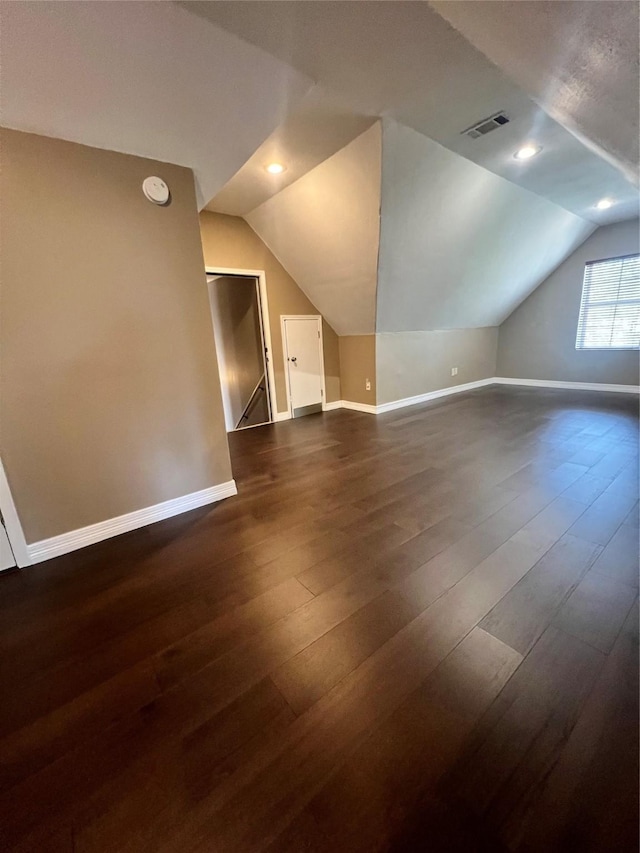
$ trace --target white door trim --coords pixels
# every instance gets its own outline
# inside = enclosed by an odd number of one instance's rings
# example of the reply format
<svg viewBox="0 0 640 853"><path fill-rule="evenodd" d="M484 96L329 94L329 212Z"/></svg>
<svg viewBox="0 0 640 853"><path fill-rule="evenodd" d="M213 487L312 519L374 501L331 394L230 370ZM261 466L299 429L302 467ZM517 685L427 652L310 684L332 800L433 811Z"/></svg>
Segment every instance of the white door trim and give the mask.
<svg viewBox="0 0 640 853"><path fill-rule="evenodd" d="M205 275L220 275L241 276L256 279L258 283L259 309L261 316L265 346L267 350L267 368L271 417L271 422L278 421L278 414L272 344L271 339L270 322L265 270L253 270L205 266Z"/></svg>
<svg viewBox="0 0 640 853"><path fill-rule="evenodd" d="M318 335L321 370L320 378L321 382L322 406L324 411L326 403L326 394L324 364L323 335L322 322L322 315L318 314L307 314L305 315L281 315L280 318L284 368L287 400L288 408L288 417L292 418L293 414L287 353L287 344L285 326L285 320L305 320L314 319L317 321L319 336Z"/></svg>
<svg viewBox="0 0 640 853"><path fill-rule="evenodd" d="M21 525L15 506L3 466L0 459L0 508L11 547L18 567L23 567L31 565L31 561Z"/></svg>

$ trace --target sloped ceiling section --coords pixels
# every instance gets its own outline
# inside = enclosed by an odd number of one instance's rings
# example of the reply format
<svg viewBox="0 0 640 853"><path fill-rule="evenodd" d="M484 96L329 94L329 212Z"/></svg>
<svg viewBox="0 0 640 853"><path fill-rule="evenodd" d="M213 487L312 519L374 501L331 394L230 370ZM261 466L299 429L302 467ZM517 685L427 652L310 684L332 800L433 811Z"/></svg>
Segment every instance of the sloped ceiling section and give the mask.
<svg viewBox="0 0 640 853"><path fill-rule="evenodd" d="M637 0L610 0L606 2L583 2L579 0L522 0L497 3L485 0L434 0L430 5L542 106L548 113L590 147L615 165L632 181L638 183L639 67L640 7Z"/></svg>
<svg viewBox="0 0 640 853"><path fill-rule="evenodd" d="M170 2L53 2L0 3L3 126L186 166L194 168L198 198L201 208L237 172L313 84L309 78L274 57Z"/></svg>
<svg viewBox="0 0 640 853"><path fill-rule="evenodd" d="M300 178L341 149L375 123L378 118L359 115L348 108L341 99L316 85L300 103L211 201L207 206L208 210L230 215L243 216ZM285 165L285 171L280 174L269 174L264 167L273 162Z"/></svg>
<svg viewBox="0 0 640 853"><path fill-rule="evenodd" d="M191 11L262 48L318 82L325 91L334 91L358 114L389 117L432 138L445 147L599 225L638 216L638 195L634 188L618 170L566 128L544 112L546 101L538 103L508 73L482 53L462 29L460 33L442 16L468 4L448 1L437 12L426 2L299 2L218 0L214 2L190 2L182 4ZM547 6L568 8L566 18L582 20L581 6L601 7L600 20L606 19L608 3L530 2L526 0L503 0L489 4L498 29L504 15L508 21L522 7L530 8L531 17L545 16ZM469 139L461 131L499 110L506 110L511 123L479 139ZM500 41L509 56L526 56L529 49L545 50L529 34L535 30L524 24L516 39L511 32ZM623 123L637 110L638 90L628 86L633 71L622 74L628 84L612 99ZM585 86L598 87L601 70L586 48ZM515 161L513 154L530 141L543 147L543 155L527 161ZM594 205L604 196L615 199L613 207L599 211ZM625 50L626 59L633 67L638 56ZM551 77L559 70L552 62L549 66ZM482 0L474 0L470 7L485 6Z"/></svg>
<svg viewBox="0 0 640 853"><path fill-rule="evenodd" d="M419 133L390 120L383 121L383 153L380 251L377 304L377 332L389 332L497 326L595 229L595 225L453 153Z"/></svg>
<svg viewBox="0 0 640 853"><path fill-rule="evenodd" d="M339 335L369 334L375 331L375 311L380 200L381 124L377 123L351 143L297 181L244 217Z"/></svg>

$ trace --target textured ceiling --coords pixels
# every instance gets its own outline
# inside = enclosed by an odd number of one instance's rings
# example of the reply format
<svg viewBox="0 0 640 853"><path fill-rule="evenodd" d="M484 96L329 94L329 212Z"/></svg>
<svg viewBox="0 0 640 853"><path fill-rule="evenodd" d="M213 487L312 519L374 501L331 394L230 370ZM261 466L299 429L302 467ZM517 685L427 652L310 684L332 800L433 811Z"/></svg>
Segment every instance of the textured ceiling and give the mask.
<svg viewBox="0 0 640 853"><path fill-rule="evenodd" d="M308 78L275 58L194 16L170 2L18 2L0 4L2 89L1 96L2 124L13 128L188 166L194 169L199 200L203 206L250 157L312 85Z"/></svg>
<svg viewBox="0 0 640 853"><path fill-rule="evenodd" d="M585 2L581 0L509 0L498 3L485 0L434 1L429 4L539 103L550 114L592 148L623 170L629 178L637 182L639 149L638 137L640 96L639 77L639 52L640 6L636 0Z"/></svg>
<svg viewBox="0 0 640 853"><path fill-rule="evenodd" d="M637 191L615 167L547 114L505 74L426 3L397 1L393 2L236 2L188 2L181 5L269 52L316 80L325 90L337 92L357 115L385 115L417 130L459 154L599 225L637 215ZM512 124L474 142L460 134L466 127L501 109L507 110ZM543 146L542 154L526 163L514 161L513 152L529 140ZM612 196L617 203L608 211L597 211L593 206L603 196ZM513 4L508 0L493 4L497 14ZM300 156L293 144L289 154L293 158Z"/></svg>

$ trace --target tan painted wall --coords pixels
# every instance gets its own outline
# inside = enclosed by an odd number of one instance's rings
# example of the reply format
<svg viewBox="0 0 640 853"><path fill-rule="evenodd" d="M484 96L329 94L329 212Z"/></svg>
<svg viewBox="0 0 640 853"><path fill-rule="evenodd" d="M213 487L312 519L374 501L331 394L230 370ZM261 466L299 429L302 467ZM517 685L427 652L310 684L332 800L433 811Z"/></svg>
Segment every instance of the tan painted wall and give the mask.
<svg viewBox="0 0 640 853"><path fill-rule="evenodd" d="M639 359L637 350L588 351L575 349L575 344L585 262L639 252L639 224L637 219L600 228L581 246L537 289L516 310L500 327L498 357L498 375L506 377L639 385Z"/></svg>
<svg viewBox="0 0 640 853"><path fill-rule="evenodd" d="M342 398L348 401L376 405L376 335L360 335L358 336L343 336L339 337ZM367 392L365 385L367 378L371 383L371 390Z"/></svg>
<svg viewBox="0 0 640 853"><path fill-rule="evenodd" d="M33 542L230 480L231 473L201 247L192 172L181 167L15 131L1 131L2 293L1 454L27 541ZM172 191L172 204L161 208L148 202L141 191L142 179L155 173L166 179Z"/></svg>
<svg viewBox="0 0 640 853"><path fill-rule="evenodd" d="M283 413L288 410L285 381L280 316L288 314L316 314L320 313L258 236L242 218L204 211L200 215L200 223L205 262L206 266L236 269L264 270L266 275L278 410ZM329 324L323 320L324 361L327 402L341 399L340 388L340 365L337 335Z"/></svg>
<svg viewBox="0 0 640 853"><path fill-rule="evenodd" d="M381 404L495 376L498 333L497 327L480 328L415 332L384 333L376 335L377 393L377 403ZM458 367L458 376L451 376L451 367Z"/></svg>

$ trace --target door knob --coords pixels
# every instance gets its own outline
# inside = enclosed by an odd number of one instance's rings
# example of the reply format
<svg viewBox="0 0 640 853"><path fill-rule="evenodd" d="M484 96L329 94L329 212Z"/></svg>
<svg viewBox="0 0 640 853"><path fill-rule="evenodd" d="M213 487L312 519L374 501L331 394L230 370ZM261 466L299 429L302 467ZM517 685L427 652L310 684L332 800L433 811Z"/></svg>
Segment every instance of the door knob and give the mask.
<svg viewBox="0 0 640 853"><path fill-rule="evenodd" d="M297 362L297 358L295 357L290 358L291 362L295 363Z"/></svg>

